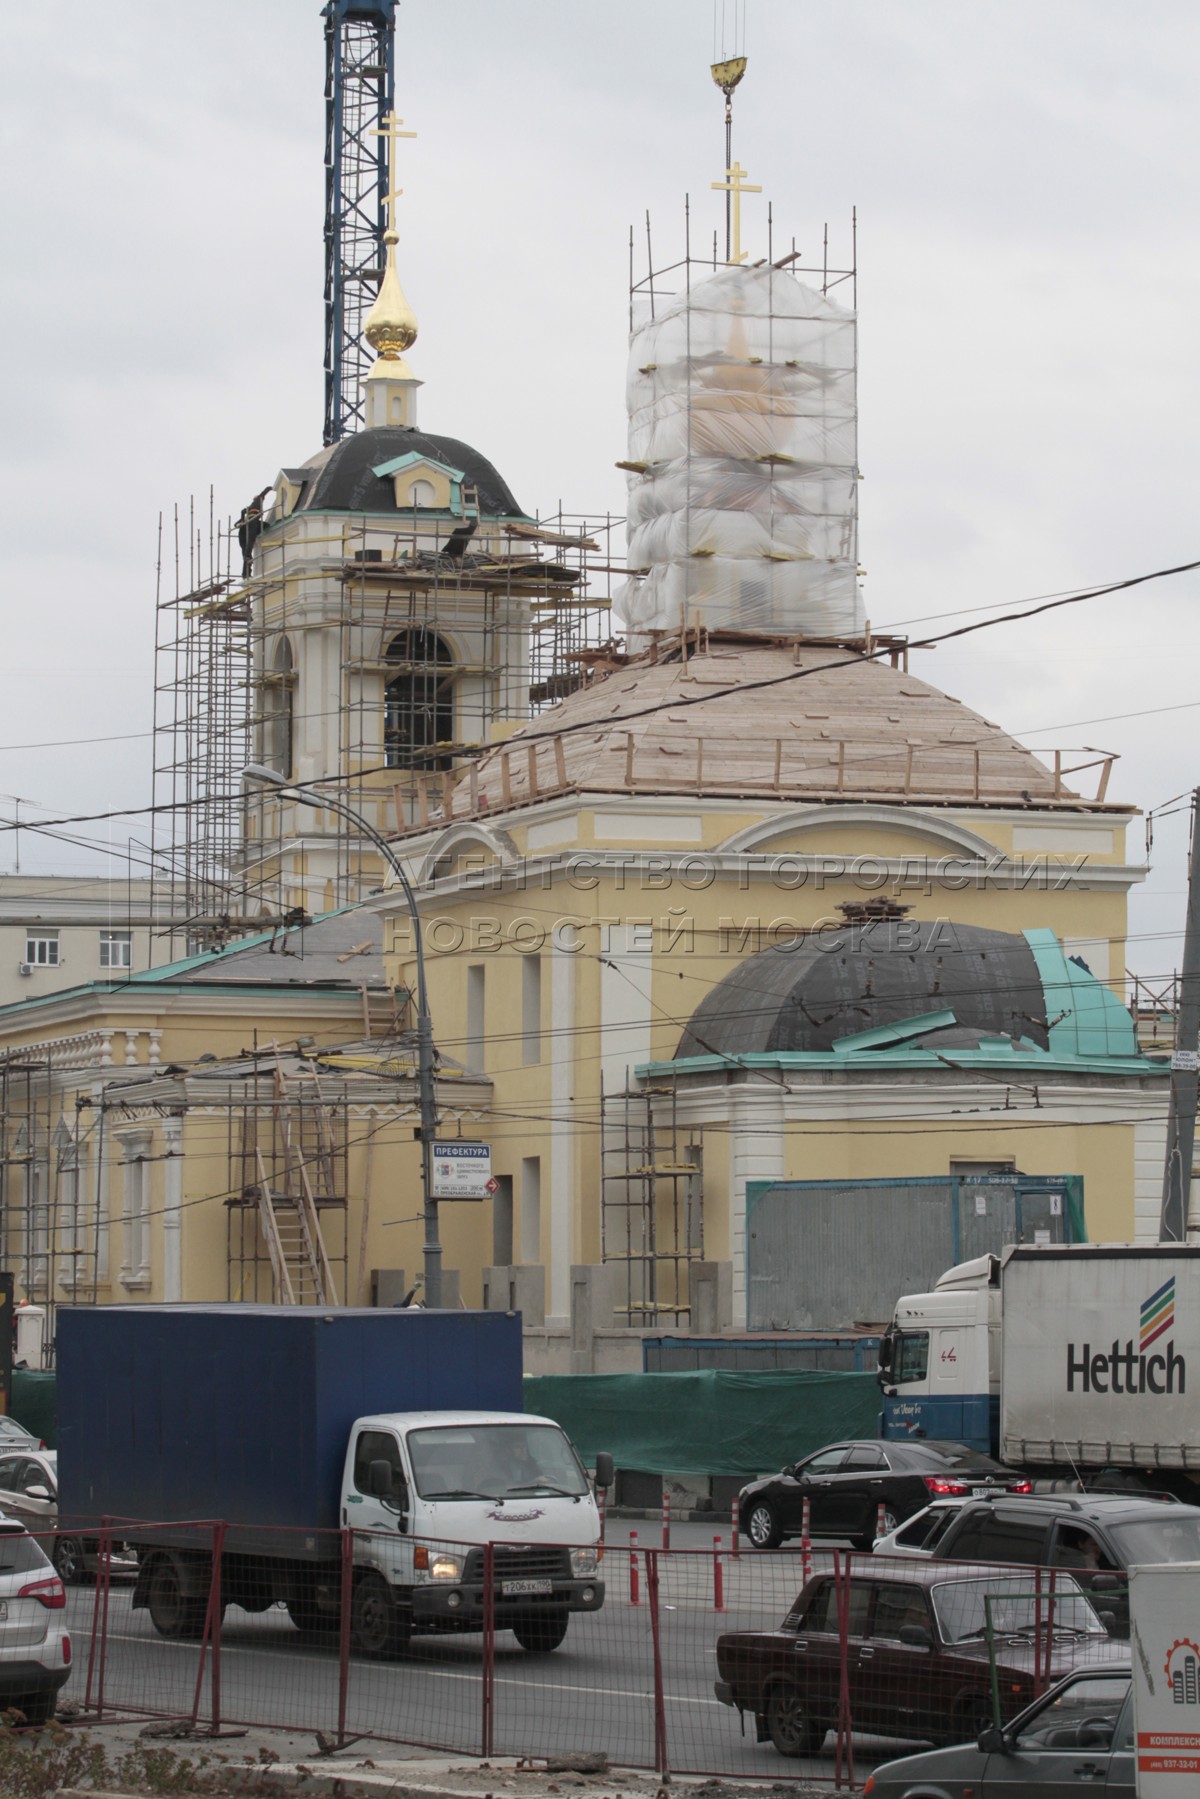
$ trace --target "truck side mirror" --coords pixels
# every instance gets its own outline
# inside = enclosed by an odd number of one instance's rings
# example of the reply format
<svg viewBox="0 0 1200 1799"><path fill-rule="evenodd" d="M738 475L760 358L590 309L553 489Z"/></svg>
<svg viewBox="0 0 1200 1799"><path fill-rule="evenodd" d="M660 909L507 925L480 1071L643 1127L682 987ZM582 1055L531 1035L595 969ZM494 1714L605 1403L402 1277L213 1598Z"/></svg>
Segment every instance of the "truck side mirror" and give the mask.
<svg viewBox="0 0 1200 1799"><path fill-rule="evenodd" d="M367 1486L371 1496L381 1498L391 1498L393 1489L393 1470L390 1462L383 1458L373 1460L368 1464L367 1475Z"/></svg>
<svg viewBox="0 0 1200 1799"><path fill-rule="evenodd" d="M615 1473L613 1458L609 1452L601 1452L596 1455L595 1470L595 1483L598 1488L609 1489L614 1485Z"/></svg>

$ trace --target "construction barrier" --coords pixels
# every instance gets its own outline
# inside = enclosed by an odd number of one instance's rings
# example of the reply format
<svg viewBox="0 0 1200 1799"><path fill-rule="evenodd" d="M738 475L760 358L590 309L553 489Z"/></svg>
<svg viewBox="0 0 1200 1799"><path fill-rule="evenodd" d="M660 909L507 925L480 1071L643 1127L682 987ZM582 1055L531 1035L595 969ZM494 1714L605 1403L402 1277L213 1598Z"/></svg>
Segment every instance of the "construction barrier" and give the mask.
<svg viewBox="0 0 1200 1799"><path fill-rule="evenodd" d="M250 1725L310 1734L317 1750L363 1741L404 1744L460 1756L536 1756L600 1751L614 1764L671 1773L860 1784L873 1765L933 1740L966 1740L991 1718L1007 1719L1072 1667L1093 1666L1099 1676L1126 1657L1127 1601L1110 1580L1089 1599L1065 1572L993 1568L797 1548L735 1555L721 1535L697 1551L607 1545L598 1575L606 1590L602 1607L566 1617L544 1579L512 1579L512 1547L414 1543L443 1619L460 1615L469 1628L455 1634L426 1631L416 1613L395 1618L380 1569L395 1550L395 1534L352 1531L260 1533L262 1556L228 1550L246 1534L217 1520L167 1527L114 1522L95 1536L38 1532L47 1551L70 1575L65 1610L73 1648L60 1711L90 1725L121 1717L169 1719L196 1736L220 1736ZM742 1692L744 1713L717 1698L713 1684L762 1648L765 1673Z"/></svg>

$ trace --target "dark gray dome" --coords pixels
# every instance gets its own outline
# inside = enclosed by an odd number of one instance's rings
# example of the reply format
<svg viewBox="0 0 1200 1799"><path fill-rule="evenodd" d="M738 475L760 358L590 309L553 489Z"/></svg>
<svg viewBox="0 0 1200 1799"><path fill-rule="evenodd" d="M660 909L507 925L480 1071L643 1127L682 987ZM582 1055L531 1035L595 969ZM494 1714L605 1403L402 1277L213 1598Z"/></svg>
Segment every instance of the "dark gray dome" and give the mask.
<svg viewBox="0 0 1200 1799"><path fill-rule="evenodd" d="M676 1052L677 1058L716 1054L730 1058L779 1052L829 1052L837 1039L930 1016L932 1029L906 1034L906 1043L964 1048L977 1046L981 1037L1021 1039L1047 1051L1049 1044L1047 1001L1033 952L1023 936L941 921L881 920L826 929L771 947L743 961L714 987L693 1013ZM950 1011L954 1018L935 1025L933 1015Z"/></svg>
<svg viewBox="0 0 1200 1799"><path fill-rule="evenodd" d="M475 449L460 440L402 427L377 427L346 436L310 460L296 475L307 477L295 510L332 510L380 513L397 512L392 477L374 475L374 469L398 457L412 453L427 456L460 471L477 492L481 514L496 518L522 518L526 516L495 467Z"/></svg>

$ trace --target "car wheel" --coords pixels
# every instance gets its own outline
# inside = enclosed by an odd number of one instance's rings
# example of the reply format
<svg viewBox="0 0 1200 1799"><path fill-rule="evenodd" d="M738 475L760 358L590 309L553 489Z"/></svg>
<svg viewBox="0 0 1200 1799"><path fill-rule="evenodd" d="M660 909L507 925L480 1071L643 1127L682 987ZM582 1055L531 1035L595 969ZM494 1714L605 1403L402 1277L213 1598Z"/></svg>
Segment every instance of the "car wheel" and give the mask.
<svg viewBox="0 0 1200 1799"><path fill-rule="evenodd" d="M553 1651L561 1644L567 1633L569 1621L569 1612L559 1607L543 1612L526 1614L514 1621L511 1627L519 1645L527 1651L536 1653Z"/></svg>
<svg viewBox="0 0 1200 1799"><path fill-rule="evenodd" d="M190 1597L184 1593L179 1569L173 1561L164 1557L157 1564L151 1576L147 1601L151 1622L161 1636L172 1639L196 1639L202 1636L207 1609L205 1598Z"/></svg>
<svg viewBox="0 0 1200 1799"><path fill-rule="evenodd" d="M408 1619L399 1612L389 1585L379 1574L367 1573L359 1581L354 1590L351 1603L351 1641L354 1648L365 1655L379 1659L398 1655L407 1647L410 1631Z"/></svg>
<svg viewBox="0 0 1200 1799"><path fill-rule="evenodd" d="M745 1531L754 1548L765 1550L776 1548L783 1540L783 1531L774 1507L768 1501L761 1500L754 1502L746 1518Z"/></svg>
<svg viewBox="0 0 1200 1799"><path fill-rule="evenodd" d="M765 1721L773 1745L780 1754L790 1757L816 1754L825 1739L828 1726L811 1716L807 1704L794 1686L781 1684L771 1690L766 1699Z"/></svg>
<svg viewBox="0 0 1200 1799"><path fill-rule="evenodd" d="M58 1537L55 1542L52 1555L54 1567L65 1585L80 1584L87 1577L83 1542L79 1537L67 1535Z"/></svg>

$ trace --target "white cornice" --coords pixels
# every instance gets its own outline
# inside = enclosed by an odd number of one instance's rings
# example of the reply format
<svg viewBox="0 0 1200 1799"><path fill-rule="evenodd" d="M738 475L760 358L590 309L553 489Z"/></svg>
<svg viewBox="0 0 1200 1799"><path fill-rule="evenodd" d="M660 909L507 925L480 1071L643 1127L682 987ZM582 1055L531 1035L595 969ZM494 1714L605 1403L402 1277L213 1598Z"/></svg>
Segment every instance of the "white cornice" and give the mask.
<svg viewBox="0 0 1200 1799"><path fill-rule="evenodd" d="M422 901L443 901L463 893L523 891L533 870L541 891L561 880L569 885L572 870L582 879L644 867L658 877L679 873L684 890L702 891L697 875L711 868L714 880L734 881L742 892L770 882L778 886L782 869L805 875L803 881L789 882L785 891L823 890L854 882L855 873L871 872L871 891L921 892L928 881L934 891L950 893L978 889L1024 889L1030 892L1109 890L1125 891L1147 877L1143 865L1086 863L1080 867L1039 857L1024 863L1005 857L991 845L985 862L974 853L935 857L881 857L866 851L851 859L825 854L804 855L798 851L747 853L674 847L661 849L568 848L462 871L424 884L409 870ZM400 904L398 890L390 887L383 898ZM435 851L425 861L437 860Z"/></svg>

